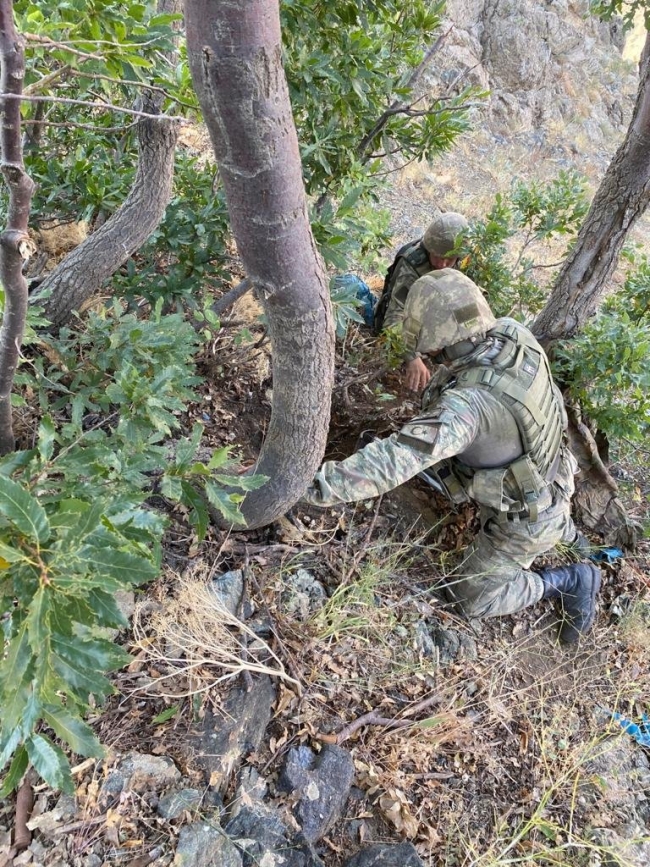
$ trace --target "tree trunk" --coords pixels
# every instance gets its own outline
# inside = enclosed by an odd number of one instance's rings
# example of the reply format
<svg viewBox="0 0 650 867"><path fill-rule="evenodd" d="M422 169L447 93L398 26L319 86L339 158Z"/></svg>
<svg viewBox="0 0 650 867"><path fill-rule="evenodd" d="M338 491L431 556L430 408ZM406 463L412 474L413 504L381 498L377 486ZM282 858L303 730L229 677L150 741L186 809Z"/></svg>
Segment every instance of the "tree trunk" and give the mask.
<svg viewBox="0 0 650 867"><path fill-rule="evenodd" d="M117 271L143 244L161 221L172 192L177 124L162 115L159 119L141 118L138 123L139 155L138 167L132 188L126 200L110 219L65 257L61 262L45 279L39 288L39 296L47 290L51 293L45 304L45 314L55 327L59 327ZM157 109L153 99L146 93L143 97L143 110L152 113Z"/></svg>
<svg viewBox="0 0 650 867"><path fill-rule="evenodd" d="M608 280L616 267L621 249L631 228L647 208L650 198L650 35L648 32L640 66L640 80L634 112L625 139L617 151L596 194L574 246L560 273L547 303L533 324L533 331L540 341L547 344L553 340L571 337L594 312Z"/></svg>
<svg viewBox="0 0 650 867"><path fill-rule="evenodd" d="M25 325L28 293L27 283L22 273L23 262L34 252L27 230L34 183L24 170L21 137L20 99L5 98L0 101L0 124L1 168L9 193L6 230L0 235L0 280L5 293L3 317L0 332L0 454L7 454L16 448L12 422L11 393ZM22 92L25 71L24 56L24 40L18 34L14 26L12 0L0 0L0 93L19 96Z"/></svg>
<svg viewBox="0 0 650 867"><path fill-rule="evenodd" d="M278 0L231 0L227 4L205 0L186 0L185 13L190 70L210 135L226 193L232 230L248 276L260 295L268 320L273 356L273 406L270 424L255 471L269 476L268 483L246 496L241 508L248 528L265 525L284 513L302 494L322 460L328 428L333 370L334 331L325 272L311 233L297 140L283 67Z"/></svg>

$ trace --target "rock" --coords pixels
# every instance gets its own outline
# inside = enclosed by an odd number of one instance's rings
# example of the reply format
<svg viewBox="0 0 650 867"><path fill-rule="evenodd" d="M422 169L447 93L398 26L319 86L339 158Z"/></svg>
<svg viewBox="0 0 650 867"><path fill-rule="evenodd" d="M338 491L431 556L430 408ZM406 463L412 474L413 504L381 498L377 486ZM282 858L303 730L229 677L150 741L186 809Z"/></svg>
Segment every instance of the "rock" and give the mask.
<svg viewBox="0 0 650 867"><path fill-rule="evenodd" d="M271 709L277 692L270 676L254 677L250 691L237 682L233 685L223 703L223 714L206 713L200 729L189 741L193 759L209 776L210 785L223 793L227 786L232 774L238 767L243 757L258 749L261 743L271 716Z"/></svg>
<svg viewBox="0 0 650 867"><path fill-rule="evenodd" d="M226 610L234 616L238 616L238 612L244 591L244 579L243 570L239 569L229 571L213 579L211 584L211 588L215 595Z"/></svg>
<svg viewBox="0 0 650 867"><path fill-rule="evenodd" d="M353 858L346 862L345 867L425 867L413 845L408 842L395 845L381 843L367 847L359 851Z"/></svg>
<svg viewBox="0 0 650 867"><path fill-rule="evenodd" d="M99 795L99 801L104 803L119 796L123 790L141 793L147 790L160 791L165 789L180 779L181 775L171 758L137 753L137 752L126 754L108 774L101 788Z"/></svg>
<svg viewBox="0 0 650 867"><path fill-rule="evenodd" d="M222 807L222 801L218 794L211 792L204 793L195 789L187 788L174 792L170 792L161 797L156 808L158 815L165 819L176 819L186 811L207 810Z"/></svg>
<svg viewBox="0 0 650 867"><path fill-rule="evenodd" d="M237 848L221 829L202 822L198 822L182 827L173 863L174 867L242 867L242 859Z"/></svg>
<svg viewBox="0 0 650 867"><path fill-rule="evenodd" d="M242 769L240 776L239 783L234 797L230 803L228 810L230 819L235 818L243 806L251 805L253 803L262 801L266 795L268 787L266 782L253 767L247 767Z"/></svg>
<svg viewBox="0 0 650 867"><path fill-rule="evenodd" d="M304 569L300 569L285 578L285 588L281 595L281 603L283 611L301 621L305 621L323 606L327 599L327 594L322 584L308 571Z"/></svg>
<svg viewBox="0 0 650 867"><path fill-rule="evenodd" d="M290 832L275 809L261 802L241 807L236 816L226 826L226 831L243 853L242 862L244 867L301 867L325 867L307 841L291 841Z"/></svg>
<svg viewBox="0 0 650 867"><path fill-rule="evenodd" d="M342 814L351 786L354 775L354 763L349 753L342 748L334 745L325 745L318 755L306 746L300 746L290 751L278 782L279 786L286 791L298 795L300 799L295 809L295 814L301 826L304 837L311 842L315 842L327 832Z"/></svg>
<svg viewBox="0 0 650 867"><path fill-rule="evenodd" d="M424 655L436 660L440 666L445 666L462 657L471 660L475 660L477 656L476 643L472 637L458 631L445 628L438 622L428 623L424 621L418 621L415 625L415 632L414 641L416 648Z"/></svg>

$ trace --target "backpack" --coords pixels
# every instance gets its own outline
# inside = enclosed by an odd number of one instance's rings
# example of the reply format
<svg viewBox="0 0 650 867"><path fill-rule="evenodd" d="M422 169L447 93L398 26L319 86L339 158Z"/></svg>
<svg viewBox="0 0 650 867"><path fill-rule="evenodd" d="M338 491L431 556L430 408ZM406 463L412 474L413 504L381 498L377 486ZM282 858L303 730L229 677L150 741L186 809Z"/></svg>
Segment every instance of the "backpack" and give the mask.
<svg viewBox="0 0 650 867"><path fill-rule="evenodd" d="M375 333L379 335L382 331L385 317L392 295L395 280L394 276L400 260L404 257L415 270L428 262L428 255L421 245L421 238L404 244L398 251L393 262L387 271L381 295L374 312L374 320L373 325Z"/></svg>

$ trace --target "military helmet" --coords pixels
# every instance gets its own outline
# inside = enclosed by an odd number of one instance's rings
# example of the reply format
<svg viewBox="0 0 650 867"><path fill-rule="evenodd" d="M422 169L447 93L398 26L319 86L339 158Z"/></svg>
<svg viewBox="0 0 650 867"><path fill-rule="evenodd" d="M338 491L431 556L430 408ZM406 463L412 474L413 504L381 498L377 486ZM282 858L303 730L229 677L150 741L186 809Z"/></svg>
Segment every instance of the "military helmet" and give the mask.
<svg viewBox="0 0 650 867"><path fill-rule="evenodd" d="M455 247L459 236L467 230L469 224L463 215L452 212L442 214L431 223L424 234L422 241L424 248L431 254L444 258L448 257L451 252Z"/></svg>
<svg viewBox="0 0 650 867"><path fill-rule="evenodd" d="M430 273L416 280L411 287L405 302L403 326L403 336L407 350L425 355L434 355L444 349L466 341L478 342L473 338L482 337L496 324L496 320L479 287L467 276L452 268L445 268Z"/></svg>

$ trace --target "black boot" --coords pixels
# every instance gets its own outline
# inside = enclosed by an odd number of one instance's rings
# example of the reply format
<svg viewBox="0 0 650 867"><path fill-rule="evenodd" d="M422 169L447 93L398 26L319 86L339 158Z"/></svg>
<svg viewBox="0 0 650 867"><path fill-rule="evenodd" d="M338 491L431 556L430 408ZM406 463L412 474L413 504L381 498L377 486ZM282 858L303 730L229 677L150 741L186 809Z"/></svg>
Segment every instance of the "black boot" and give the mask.
<svg viewBox="0 0 650 867"><path fill-rule="evenodd" d="M560 628L560 641L570 644L577 642L580 636L588 631L593 624L596 612L595 599L600 587L601 579L600 570L592 563L578 563L556 568L539 570L539 573L544 583L544 599L558 599L563 622Z"/></svg>

